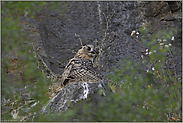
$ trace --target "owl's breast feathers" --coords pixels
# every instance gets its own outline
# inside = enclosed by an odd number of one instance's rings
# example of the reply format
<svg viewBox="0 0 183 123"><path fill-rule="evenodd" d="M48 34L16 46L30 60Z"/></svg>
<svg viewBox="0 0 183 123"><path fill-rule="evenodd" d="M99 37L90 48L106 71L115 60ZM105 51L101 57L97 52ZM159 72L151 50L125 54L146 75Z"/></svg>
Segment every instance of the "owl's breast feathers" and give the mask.
<svg viewBox="0 0 183 123"><path fill-rule="evenodd" d="M62 75L61 84L62 86L65 85L70 82L94 82L101 81L103 77L101 73L96 69L98 68L93 67L93 65L92 61L88 59L72 58L66 66L63 74Z"/></svg>

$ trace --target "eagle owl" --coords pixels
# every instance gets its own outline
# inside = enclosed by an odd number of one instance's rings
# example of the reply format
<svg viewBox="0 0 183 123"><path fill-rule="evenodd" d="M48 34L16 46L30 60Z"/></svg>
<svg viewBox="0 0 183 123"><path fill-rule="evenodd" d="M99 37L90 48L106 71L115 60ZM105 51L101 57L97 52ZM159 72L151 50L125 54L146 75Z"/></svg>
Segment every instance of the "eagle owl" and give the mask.
<svg viewBox="0 0 183 123"><path fill-rule="evenodd" d="M75 58L70 59L64 70L63 74L62 75L61 82L61 86L65 86L67 84L71 82L97 82L101 81L103 77L101 73L96 69L98 68L93 67L93 61L96 54L96 52L93 45L85 45L87 46L82 46L82 48L78 51L74 57Z"/></svg>

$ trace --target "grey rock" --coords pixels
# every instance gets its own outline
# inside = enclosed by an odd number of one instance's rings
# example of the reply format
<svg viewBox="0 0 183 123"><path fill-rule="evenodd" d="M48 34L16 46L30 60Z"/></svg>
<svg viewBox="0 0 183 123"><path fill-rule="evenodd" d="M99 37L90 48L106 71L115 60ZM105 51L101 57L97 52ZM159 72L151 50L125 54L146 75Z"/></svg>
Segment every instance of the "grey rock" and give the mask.
<svg viewBox="0 0 183 123"><path fill-rule="evenodd" d="M71 103L73 103L74 107L72 105L72 108L76 108L75 107L79 108L79 106L77 106L77 103L82 101L85 102L89 100L89 102L94 103L98 102L97 101L96 96L98 99L98 101L104 98L109 94L107 93L112 93L111 89L103 82L73 82L75 83L70 83L66 86L58 91L57 95L55 96L51 99L48 102L42 109L43 114L44 113L55 112L63 112L67 110ZM92 99L95 95L95 101L92 102ZM97 93L98 92L100 93Z"/></svg>

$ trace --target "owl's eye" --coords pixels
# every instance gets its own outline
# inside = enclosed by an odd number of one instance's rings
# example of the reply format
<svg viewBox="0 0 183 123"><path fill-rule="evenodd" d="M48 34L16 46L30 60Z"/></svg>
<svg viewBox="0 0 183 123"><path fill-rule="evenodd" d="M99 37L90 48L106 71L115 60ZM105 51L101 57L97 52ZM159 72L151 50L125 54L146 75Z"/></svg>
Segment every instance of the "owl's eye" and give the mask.
<svg viewBox="0 0 183 123"><path fill-rule="evenodd" d="M92 48L88 47L88 51L92 50L90 49Z"/></svg>

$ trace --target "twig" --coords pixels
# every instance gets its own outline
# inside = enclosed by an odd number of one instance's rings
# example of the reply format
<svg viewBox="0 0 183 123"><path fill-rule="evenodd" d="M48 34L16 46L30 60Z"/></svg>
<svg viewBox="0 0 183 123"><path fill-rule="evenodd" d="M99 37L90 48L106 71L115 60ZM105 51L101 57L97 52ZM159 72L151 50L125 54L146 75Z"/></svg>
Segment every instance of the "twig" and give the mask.
<svg viewBox="0 0 183 123"><path fill-rule="evenodd" d="M78 36L81 44L83 47L82 41L80 37L80 35L77 35L75 32L75 36Z"/></svg>
<svg viewBox="0 0 183 123"><path fill-rule="evenodd" d="M167 73L170 79L171 79L171 76L169 75L170 71L169 66L168 69ZM168 65L167 60L166 58L166 63L168 67ZM169 73L168 74L168 72L169 72Z"/></svg>
<svg viewBox="0 0 183 123"><path fill-rule="evenodd" d="M163 67L161 65L162 73L163 71L163 76L166 77L164 73ZM164 79L166 82L168 84L166 80L167 79Z"/></svg>
<svg viewBox="0 0 183 123"><path fill-rule="evenodd" d="M103 65L100 69L100 71L103 69L108 60L110 55L112 54L114 48L113 46L111 53L109 54L107 59Z"/></svg>
<svg viewBox="0 0 183 123"><path fill-rule="evenodd" d="M157 108L151 105L145 101L144 102L155 109Z"/></svg>
<svg viewBox="0 0 183 123"><path fill-rule="evenodd" d="M139 40L135 38L135 39L139 44L140 47L142 51L144 51L145 48L143 46L139 41ZM151 64L147 58L145 58L146 61L150 64ZM147 56L145 55L144 55L145 57ZM143 57L142 59L144 59ZM144 53L145 52L143 52L143 53Z"/></svg>
<svg viewBox="0 0 183 123"><path fill-rule="evenodd" d="M176 71L174 59L172 54L169 49L169 53L170 53L173 60L174 69L175 77L175 84L176 82Z"/></svg>
<svg viewBox="0 0 183 123"><path fill-rule="evenodd" d="M149 66L148 71L150 69L157 60L158 59L155 59L152 64L150 63L152 65ZM156 65L155 63L154 67Z"/></svg>
<svg viewBox="0 0 183 123"><path fill-rule="evenodd" d="M104 16L106 21L106 25L105 34L103 37L101 45L99 47L99 54L97 60L100 64L101 51L102 52L104 45L104 41L105 41L107 36L107 32L109 28L109 24L110 20L114 14L115 13L115 9L113 13L111 16L106 16L105 15L105 13L103 13ZM108 2L107 4L107 15L108 15ZM105 62L103 66L106 64ZM104 67L100 68L101 69Z"/></svg>
<svg viewBox="0 0 183 123"><path fill-rule="evenodd" d="M141 43L140 43L138 39L135 38L135 39L139 44L140 47L143 51L145 49Z"/></svg>
<svg viewBox="0 0 183 123"><path fill-rule="evenodd" d="M167 83L166 79L165 79L161 76L159 72L158 73L158 77L161 77L159 78L163 80ZM162 80L162 82L163 82L163 81Z"/></svg>

